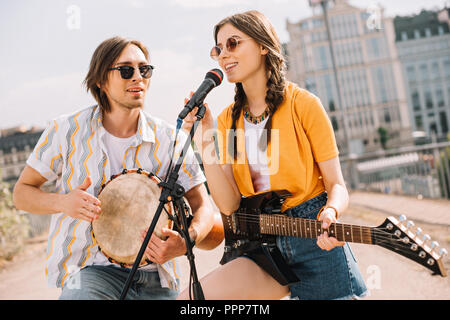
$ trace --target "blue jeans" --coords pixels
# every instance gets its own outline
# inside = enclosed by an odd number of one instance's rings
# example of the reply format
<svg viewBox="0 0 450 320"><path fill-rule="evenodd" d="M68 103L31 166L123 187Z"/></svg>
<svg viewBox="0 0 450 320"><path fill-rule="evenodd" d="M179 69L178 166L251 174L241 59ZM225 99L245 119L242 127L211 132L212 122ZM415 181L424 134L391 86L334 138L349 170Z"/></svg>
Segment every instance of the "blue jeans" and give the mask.
<svg viewBox="0 0 450 320"><path fill-rule="evenodd" d="M311 239L282 236L277 236L277 244L285 259L288 264L300 280L300 281L289 286L291 293L291 298L320 300L323 299L352 299L365 296L367 293L367 289L350 246L346 244L342 247L336 247L329 251L323 250L316 245L317 239ZM311 219L315 219L321 207L325 205L327 200L327 194L323 193L303 203L284 212L287 216Z"/></svg>
<svg viewBox="0 0 450 320"><path fill-rule="evenodd" d="M119 300L121 294L129 273L130 269L108 266L95 265L83 268L77 273L71 276L62 289L62 293L59 299L62 300ZM146 271L138 269L135 274L126 297L127 300L154 300L175 299L178 295L178 291L161 287L159 275L157 271Z"/></svg>

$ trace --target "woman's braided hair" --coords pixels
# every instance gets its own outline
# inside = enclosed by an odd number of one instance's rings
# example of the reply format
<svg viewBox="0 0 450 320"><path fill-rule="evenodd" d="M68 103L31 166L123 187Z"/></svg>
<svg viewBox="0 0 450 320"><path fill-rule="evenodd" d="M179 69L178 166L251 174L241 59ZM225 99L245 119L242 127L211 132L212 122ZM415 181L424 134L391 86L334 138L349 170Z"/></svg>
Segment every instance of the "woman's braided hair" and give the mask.
<svg viewBox="0 0 450 320"><path fill-rule="evenodd" d="M271 137L272 120L272 116L282 102L285 88L285 74L286 66L281 44L272 24L263 14L255 10L235 14L224 19L217 24L214 28L214 38L217 45L217 36L220 28L229 23L247 35L268 50L265 60L266 71L268 75L267 90L265 101L269 109L271 115L268 119L265 127L267 134L267 142L269 142ZM228 145L228 151L236 160L237 156L237 138L235 132L237 122L244 107L247 103L247 98L243 88L242 83L236 83L235 90L234 105L232 109L232 124L229 141L233 138L234 143ZM259 146L261 150L265 150L266 146L265 139L261 139Z"/></svg>

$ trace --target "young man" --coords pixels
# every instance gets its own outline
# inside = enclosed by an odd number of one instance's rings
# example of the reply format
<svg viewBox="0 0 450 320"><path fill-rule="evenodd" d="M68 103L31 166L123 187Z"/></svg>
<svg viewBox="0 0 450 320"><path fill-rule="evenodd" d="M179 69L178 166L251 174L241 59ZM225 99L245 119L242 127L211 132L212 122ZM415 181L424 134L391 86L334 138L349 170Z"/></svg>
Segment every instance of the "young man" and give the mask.
<svg viewBox="0 0 450 320"><path fill-rule="evenodd" d="M149 63L148 51L140 42L119 37L115 37L102 42L94 53L85 82L88 90L92 93L98 104L68 116L59 117L50 124L42 135L29 159L14 189L14 203L17 208L36 214L52 214L48 243L46 273L49 287L62 287L61 299L119 299L130 270L111 263L99 249L92 232L92 222L101 215L100 202L96 197L102 185L113 175L119 173L124 169L141 168L164 179L169 163L174 137L174 127L143 112L144 99L149 86L153 68ZM170 229L162 229L165 241L153 235L146 251L146 256L153 264L137 271L127 296L130 299L171 299L177 297L179 284L177 263L175 258L186 253L186 245L180 234ZM186 190L185 196L192 210L194 218L189 228L190 237L198 243L210 232L213 221L213 210L203 183L205 179L192 152L189 148L178 181ZM40 188L45 182L56 180L57 193L44 193ZM182 146L185 140L181 137L178 144ZM142 226L143 231L149 226Z"/></svg>

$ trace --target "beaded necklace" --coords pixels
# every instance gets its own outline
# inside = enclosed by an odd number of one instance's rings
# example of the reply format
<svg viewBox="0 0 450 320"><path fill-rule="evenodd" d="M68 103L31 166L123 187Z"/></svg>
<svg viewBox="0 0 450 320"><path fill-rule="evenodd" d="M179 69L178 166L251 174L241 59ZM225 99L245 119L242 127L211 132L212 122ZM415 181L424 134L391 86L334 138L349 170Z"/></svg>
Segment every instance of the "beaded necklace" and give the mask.
<svg viewBox="0 0 450 320"><path fill-rule="evenodd" d="M249 110L247 105L245 106L244 107L243 114L246 119L250 122L254 124L258 124L259 123L265 119L270 115L270 111L268 107L266 109L261 115L257 116L253 115L250 110Z"/></svg>

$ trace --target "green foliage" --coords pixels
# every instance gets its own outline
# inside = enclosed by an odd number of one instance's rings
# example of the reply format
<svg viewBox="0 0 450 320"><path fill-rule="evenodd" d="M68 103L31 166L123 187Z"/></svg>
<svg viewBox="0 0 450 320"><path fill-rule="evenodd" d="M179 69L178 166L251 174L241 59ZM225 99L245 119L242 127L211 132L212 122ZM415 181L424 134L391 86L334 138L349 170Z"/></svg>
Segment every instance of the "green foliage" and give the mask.
<svg viewBox="0 0 450 320"><path fill-rule="evenodd" d="M27 218L23 215L19 214L17 210L14 207L12 201L12 195L6 183L0 181L0 259L4 259L9 260L23 248L25 241L29 234L29 223Z"/></svg>
<svg viewBox="0 0 450 320"><path fill-rule="evenodd" d="M447 168L450 168L450 147L446 147L445 149L440 152L439 153L439 158L437 162L437 168L438 174L437 174L439 181L441 193L441 195L444 199L446 194L450 197L450 183L449 179L450 173L449 173ZM446 193L445 191L444 189L446 189Z"/></svg>
<svg viewBox="0 0 450 320"><path fill-rule="evenodd" d="M383 149L386 149L386 145L389 138L388 130L383 127L379 127L378 130L378 132L380 140L381 145Z"/></svg>

